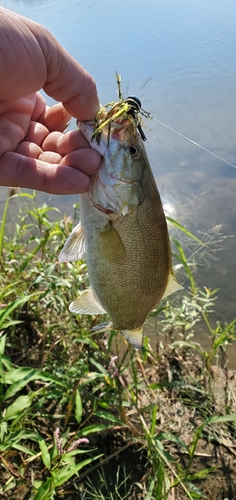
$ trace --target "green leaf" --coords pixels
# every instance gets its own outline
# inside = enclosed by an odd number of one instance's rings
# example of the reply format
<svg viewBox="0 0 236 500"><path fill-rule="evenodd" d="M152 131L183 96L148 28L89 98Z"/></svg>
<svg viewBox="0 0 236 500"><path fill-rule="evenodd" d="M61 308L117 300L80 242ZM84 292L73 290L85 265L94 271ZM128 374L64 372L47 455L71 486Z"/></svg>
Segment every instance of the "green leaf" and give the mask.
<svg viewBox="0 0 236 500"><path fill-rule="evenodd" d="M98 417L106 419L112 422L116 423L120 425L123 425L122 421L117 417L109 412L102 410L98 410L93 414Z"/></svg>
<svg viewBox="0 0 236 500"><path fill-rule="evenodd" d="M48 448L44 439L40 436L38 436L38 442L42 455L42 459L45 466L49 471L51 468L51 461L49 451L48 453Z"/></svg>
<svg viewBox="0 0 236 500"><path fill-rule="evenodd" d="M26 408L31 406L32 400L33 399L32 394L30 395L19 396L14 402L14 403L9 406L6 411L4 418L5 421L10 420L15 418Z"/></svg>
<svg viewBox="0 0 236 500"><path fill-rule="evenodd" d="M3 335L0 339L0 378L1 382L5 385L5 377L3 363L3 357L5 349L6 337L6 335ZM3 390L3 386L1 389L1 400L2 402Z"/></svg>
<svg viewBox="0 0 236 500"><path fill-rule="evenodd" d="M153 498L153 496L152 496L155 484L155 479L152 479L150 483L150 484L147 494L145 498L145 500L152 500Z"/></svg>
<svg viewBox="0 0 236 500"><path fill-rule="evenodd" d="M26 258L19 268L19 273L22 273L25 269L32 259L45 244L47 239L45 236L45 238L39 241L39 242L32 251L33 252L28 253Z"/></svg>
<svg viewBox="0 0 236 500"><path fill-rule="evenodd" d="M19 192L21 193L17 193L12 196L11 195L11 199L15 198L24 197L28 198L32 200L35 198L35 194L32 194L24 192Z"/></svg>
<svg viewBox="0 0 236 500"><path fill-rule="evenodd" d="M75 403L75 417L78 423L82 422L81 421L82 415L82 410L83 410L82 406L82 402L80 394L78 390L78 388L76 392Z"/></svg>
<svg viewBox="0 0 236 500"><path fill-rule="evenodd" d="M21 430L11 434L9 438L10 440L11 438L12 442L17 443L22 440L31 440L35 442L39 441L38 440L38 434L32 431L25 430Z"/></svg>
<svg viewBox="0 0 236 500"><path fill-rule="evenodd" d="M6 339L6 335L2 335L2 337L0 337L0 356L2 356L4 354L5 350Z"/></svg>
<svg viewBox="0 0 236 500"><path fill-rule="evenodd" d="M189 498L204 500L202 499L207 499L206 495L194 485L190 482L187 481L186 483L188 487L191 492L191 497Z"/></svg>
<svg viewBox="0 0 236 500"><path fill-rule="evenodd" d="M177 346L181 348L182 347L187 347L193 349L195 349L202 357L204 354L204 350L199 345L192 342L188 342L183 340L178 340L180 341L174 341L172 344L173 347Z"/></svg>
<svg viewBox="0 0 236 500"><path fill-rule="evenodd" d="M150 435L153 436L154 436L156 427L156 421L157 409L157 405L154 405L152 409L151 416L151 420Z"/></svg>
<svg viewBox="0 0 236 500"><path fill-rule="evenodd" d="M92 450L84 449L77 449L73 450L69 452L63 454L63 459L66 463L68 458L71 462L71 457L75 456L75 455L88 453L88 452Z"/></svg>
<svg viewBox="0 0 236 500"><path fill-rule="evenodd" d="M12 326L14 326L18 324L23 323L23 321L19 320L9 320L7 323L6 321L2 327L2 329L6 329Z"/></svg>
<svg viewBox="0 0 236 500"><path fill-rule="evenodd" d="M5 384L13 384L7 390L3 399L6 400L13 396L23 388L27 384L31 381L35 380L39 380L47 382L53 382L60 386L65 388L65 384L59 381L58 378L53 376L48 373L41 370L25 367L13 368L5 374Z"/></svg>
<svg viewBox="0 0 236 500"><path fill-rule="evenodd" d="M155 439L161 441L169 441L173 442L179 446L183 448L187 451L188 451L188 449L184 442L177 436L171 433L167 432L163 432L163 433L158 434Z"/></svg>
<svg viewBox="0 0 236 500"><path fill-rule="evenodd" d="M89 434L99 432L104 430L110 428L110 426L102 424L97 424L99 425L92 425L88 426L81 431L80 433L80 437L87 436Z"/></svg>
<svg viewBox="0 0 236 500"><path fill-rule="evenodd" d="M51 493L51 494L55 492L55 488L53 486L54 479L52 477L46 480L40 487L34 498L34 500L49 500L52 498L50 494L50 497L47 495Z"/></svg>
<svg viewBox="0 0 236 500"><path fill-rule="evenodd" d="M194 481L198 479L204 479L210 474L216 471L218 467L219 466L214 466L216 467L211 467L201 470L198 471L192 474L188 475L188 480L190 481Z"/></svg>
<svg viewBox="0 0 236 500"><path fill-rule="evenodd" d="M206 419L202 425L202 427L205 427L207 425L219 423L228 422L235 422L236 420L236 415L230 414L232 415L228 415L214 416L210 417L207 419Z"/></svg>
<svg viewBox="0 0 236 500"><path fill-rule="evenodd" d="M7 370L13 369L12 368L13 366L8 356L4 355L1 356L0 354L0 359L2 362L2 363Z"/></svg>
<svg viewBox="0 0 236 500"><path fill-rule="evenodd" d="M13 442L12 447L13 448L22 452L31 456L35 456L36 454L36 452L34 452L30 449L24 446L19 444L14 444Z"/></svg>
<svg viewBox="0 0 236 500"><path fill-rule="evenodd" d="M72 465L72 464L67 465L58 471L57 471L54 479L55 481L55 485L56 487L60 486L69 480L73 475L77 475L78 472L84 467L89 464L93 461L96 460L102 456L102 454L88 459L87 459L77 464Z"/></svg>
<svg viewBox="0 0 236 500"><path fill-rule="evenodd" d="M90 361L100 372L101 373L105 375L108 375L108 373L106 369L99 363L92 358L90 358Z"/></svg>

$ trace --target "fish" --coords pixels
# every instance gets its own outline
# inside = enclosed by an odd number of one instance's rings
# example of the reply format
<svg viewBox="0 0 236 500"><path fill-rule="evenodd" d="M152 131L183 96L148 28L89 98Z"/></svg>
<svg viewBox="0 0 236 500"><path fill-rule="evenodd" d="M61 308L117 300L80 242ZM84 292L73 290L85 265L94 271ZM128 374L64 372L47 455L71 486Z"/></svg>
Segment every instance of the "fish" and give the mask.
<svg viewBox="0 0 236 500"><path fill-rule="evenodd" d="M172 259L167 224L159 192L153 175L144 144L146 138L142 128L140 114L142 112L141 103L137 97L131 96L125 100L108 104L99 111L94 123L78 121L78 126L92 147L104 157L101 166L92 179L92 190L80 195L80 222L73 230L66 242L59 256L59 262L69 262L86 258L90 287L70 304L69 309L72 313L93 315L108 314L112 322L96 326L93 330L102 331L111 329L119 331L136 350L142 348L143 338L143 326L148 315L163 299L182 288L176 279L172 267Z"/></svg>

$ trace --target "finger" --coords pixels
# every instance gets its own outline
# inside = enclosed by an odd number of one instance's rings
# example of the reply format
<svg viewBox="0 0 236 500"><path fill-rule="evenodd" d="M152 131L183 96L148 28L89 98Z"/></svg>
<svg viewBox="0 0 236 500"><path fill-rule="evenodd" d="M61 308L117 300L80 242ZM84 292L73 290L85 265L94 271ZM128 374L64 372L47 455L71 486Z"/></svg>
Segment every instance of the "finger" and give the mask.
<svg viewBox="0 0 236 500"><path fill-rule="evenodd" d="M8 151L11 151L15 149L19 142L23 140L29 128L31 115L35 106L36 99L35 95L31 95L19 99L15 99L11 101L6 101L0 100L0 155ZM1 90L0 93L1 96Z"/></svg>
<svg viewBox="0 0 236 500"><path fill-rule="evenodd" d="M68 165L74 168L78 169L83 172L90 176L91 176L97 171L100 166L101 162L101 155L97 151L92 149L85 148L81 149L72 152L63 157L60 163L62 165Z"/></svg>
<svg viewBox="0 0 236 500"><path fill-rule="evenodd" d="M60 164L62 157L57 153L49 151L45 152L43 152L39 155L38 159L46 163L55 164Z"/></svg>
<svg viewBox="0 0 236 500"><path fill-rule="evenodd" d="M91 180L87 175L77 169L62 165L54 165L35 159L26 157L16 153L5 153L0 159L0 185L5 186L19 187L40 190L52 194L61 194L61 195L82 193L91 189Z"/></svg>
<svg viewBox="0 0 236 500"><path fill-rule="evenodd" d="M24 141L20 143L18 147L16 148L15 152L19 154L27 157L30 158L38 159L48 163L55 164L59 164L62 158L60 154L50 151L45 152L37 145L33 143Z"/></svg>
<svg viewBox="0 0 236 500"><path fill-rule="evenodd" d="M29 127L29 128L24 140L28 142L32 142L40 146L45 138L49 133L48 129L43 125L40 123L31 121Z"/></svg>
<svg viewBox="0 0 236 500"><path fill-rule="evenodd" d="M44 115L46 108L47 107L45 98L39 93L41 92L37 92L33 95L35 95L35 104L34 109L31 116L32 121L40 121L40 117Z"/></svg>
<svg viewBox="0 0 236 500"><path fill-rule="evenodd" d="M31 142L24 141L20 143L15 150L15 152L21 155L29 157L29 158L33 158L37 159L40 155L42 153L42 149L36 144Z"/></svg>
<svg viewBox="0 0 236 500"><path fill-rule="evenodd" d="M68 113L82 120L90 120L94 119L99 108L99 102L95 83L92 78L59 43L47 29L32 21L0 7L0 16L1 44L4 49L4 53L8 54L7 62L0 53L0 60L4 75L4 79L0 79L0 87L1 99L10 99L24 96L43 88L47 94L63 104ZM17 88L15 83L17 80Z"/></svg>
<svg viewBox="0 0 236 500"><path fill-rule="evenodd" d="M53 107L46 108L43 114L40 118L41 123L43 123L50 132L53 131L58 131L62 132L67 128L69 120L71 119L71 115L69 114L61 103L59 103L52 106Z"/></svg>
<svg viewBox="0 0 236 500"><path fill-rule="evenodd" d="M74 130L68 132L64 134L57 132L53 132L48 135L45 139L42 144L42 149L46 151L47 150L53 151L57 152L63 156L64 156L72 151L77 150L83 148L90 148L89 143L83 135L80 130Z"/></svg>

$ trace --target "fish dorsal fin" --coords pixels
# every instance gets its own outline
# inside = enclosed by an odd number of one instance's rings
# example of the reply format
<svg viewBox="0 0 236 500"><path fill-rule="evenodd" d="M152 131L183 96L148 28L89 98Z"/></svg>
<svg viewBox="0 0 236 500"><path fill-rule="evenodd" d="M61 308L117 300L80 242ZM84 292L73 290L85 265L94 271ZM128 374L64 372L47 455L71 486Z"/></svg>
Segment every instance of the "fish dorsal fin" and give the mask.
<svg viewBox="0 0 236 500"><path fill-rule="evenodd" d="M133 347L135 350L139 350L142 346L143 340L143 327L140 327L140 328L133 330L121 330L120 332L125 338Z"/></svg>
<svg viewBox="0 0 236 500"><path fill-rule="evenodd" d="M83 258L84 258L85 252L85 241L83 228L81 227L81 223L79 223L73 230L72 232L66 241L64 246L62 250L59 255L59 262L69 262L79 260Z"/></svg>
<svg viewBox="0 0 236 500"><path fill-rule="evenodd" d="M70 304L69 309L71 312L79 314L97 315L98 314L106 314L106 312L98 301L93 292L91 288L86 289L81 295Z"/></svg>
<svg viewBox="0 0 236 500"><path fill-rule="evenodd" d="M162 298L163 299L167 297L173 293L182 289L184 288L177 282L177 281L173 273L172 272L169 276L168 283L164 294Z"/></svg>

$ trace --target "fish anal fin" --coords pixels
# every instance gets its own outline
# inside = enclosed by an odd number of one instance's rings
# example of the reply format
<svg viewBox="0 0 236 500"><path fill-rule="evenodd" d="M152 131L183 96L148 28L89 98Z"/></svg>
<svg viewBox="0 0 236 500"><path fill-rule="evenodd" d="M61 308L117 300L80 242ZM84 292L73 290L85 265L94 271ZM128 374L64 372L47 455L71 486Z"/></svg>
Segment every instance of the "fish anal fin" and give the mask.
<svg viewBox="0 0 236 500"><path fill-rule="evenodd" d="M98 314L106 314L106 312L98 301L93 292L91 288L86 289L81 295L70 304L69 309L71 312L79 314L97 315Z"/></svg>
<svg viewBox="0 0 236 500"><path fill-rule="evenodd" d="M132 330L120 330L120 332L131 345L132 345L135 350L139 350L142 346L143 342L143 326L139 328Z"/></svg>
<svg viewBox="0 0 236 500"><path fill-rule="evenodd" d="M177 281L173 273L170 273L167 286L164 294L162 298L163 299L167 297L173 293L182 289L183 289L183 285L182 287Z"/></svg>
<svg viewBox="0 0 236 500"><path fill-rule="evenodd" d="M82 227L80 222L73 230L72 232L66 241L66 242L62 250L59 255L59 262L70 262L82 259L85 255L85 241L83 228Z"/></svg>

